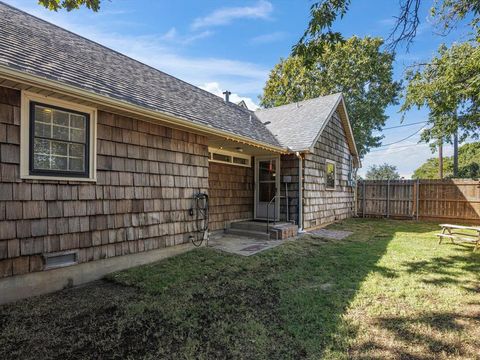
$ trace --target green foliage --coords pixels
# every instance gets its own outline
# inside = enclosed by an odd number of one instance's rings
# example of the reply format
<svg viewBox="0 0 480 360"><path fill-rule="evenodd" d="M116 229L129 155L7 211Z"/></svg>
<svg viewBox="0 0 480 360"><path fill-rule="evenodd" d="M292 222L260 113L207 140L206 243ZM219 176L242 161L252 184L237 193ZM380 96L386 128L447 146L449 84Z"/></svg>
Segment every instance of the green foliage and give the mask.
<svg viewBox="0 0 480 360"><path fill-rule="evenodd" d="M442 45L438 52L438 56L434 57L430 62L407 72L406 78L409 82L406 91L406 95L402 110L406 111L412 108L425 106L429 108L429 121L430 127L422 133L422 140L427 142L433 139L439 139L445 142L450 142L453 134L458 130L460 142L468 137L478 139L480 134L480 50L478 44L470 43L454 44L450 49Z"/></svg>
<svg viewBox="0 0 480 360"><path fill-rule="evenodd" d="M353 37L324 50L311 65L307 65L301 56L293 56L282 60L272 70L265 86L261 101L261 105L265 107L272 107L339 92L344 93L347 108L360 156L365 155L371 147L377 147L380 143L381 137L373 135L374 130L380 130L387 118L385 114L385 108L390 105L397 104L397 100L401 87L400 83L393 81L393 54L380 49L383 43L382 39L369 37L363 38Z"/></svg>
<svg viewBox="0 0 480 360"><path fill-rule="evenodd" d="M480 0L436 0L431 9L431 14L434 19L437 19L438 23L447 31L455 27L458 22L470 16L471 17L470 26L477 32L477 41L480 28L479 29Z"/></svg>
<svg viewBox="0 0 480 360"><path fill-rule="evenodd" d="M310 11L310 19L306 31L292 50L292 55L300 55L308 63L317 58L325 49L343 41L342 34L332 29L335 21L344 17L347 13L352 0L321 0L312 4ZM479 15L480 11L480 0L435 0L430 9L430 13L440 33L445 33L456 27L461 20L469 19L478 41L480 37ZM391 48L395 48L396 44L402 42L411 43L417 34L419 26L423 17L420 13L422 0L400 0L398 6L399 10L389 38Z"/></svg>
<svg viewBox="0 0 480 360"><path fill-rule="evenodd" d="M476 178L480 177L480 142L463 144L459 149L459 167L458 178ZM438 158L431 158L414 171L412 178L417 179L439 179L439 162ZM444 157L443 162L443 169L444 177L449 178L453 178L453 157Z"/></svg>
<svg viewBox="0 0 480 360"><path fill-rule="evenodd" d="M313 4L310 9L311 18L308 25L307 29L297 44L293 48L293 55L299 56L307 63L312 63L323 51L325 46L330 46L344 41L343 36L338 32L333 31L332 26L334 22L338 17L342 18L346 13L351 0L323 0Z"/></svg>
<svg viewBox="0 0 480 360"><path fill-rule="evenodd" d="M97 12L100 8L100 4L101 0L38 0L38 3L43 6L49 10L56 11L63 9L69 11L81 8L83 6L95 12Z"/></svg>
<svg viewBox="0 0 480 360"><path fill-rule="evenodd" d="M372 165L369 169L366 174L366 180L400 180L400 175L397 170L396 166L385 163L381 165Z"/></svg>

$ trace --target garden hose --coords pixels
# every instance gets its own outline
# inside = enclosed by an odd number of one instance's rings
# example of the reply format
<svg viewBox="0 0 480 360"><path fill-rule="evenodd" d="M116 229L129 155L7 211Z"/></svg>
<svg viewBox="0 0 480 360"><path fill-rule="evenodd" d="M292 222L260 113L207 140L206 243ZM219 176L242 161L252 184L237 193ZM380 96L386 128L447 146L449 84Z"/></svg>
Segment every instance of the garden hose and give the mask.
<svg viewBox="0 0 480 360"><path fill-rule="evenodd" d="M208 195L205 193L199 192L193 195L193 201L194 205L190 210L190 215L195 215L196 219L195 223L196 227L195 231L195 235L191 237L192 244L197 247L201 246L206 236L208 240L208 222L209 212Z"/></svg>

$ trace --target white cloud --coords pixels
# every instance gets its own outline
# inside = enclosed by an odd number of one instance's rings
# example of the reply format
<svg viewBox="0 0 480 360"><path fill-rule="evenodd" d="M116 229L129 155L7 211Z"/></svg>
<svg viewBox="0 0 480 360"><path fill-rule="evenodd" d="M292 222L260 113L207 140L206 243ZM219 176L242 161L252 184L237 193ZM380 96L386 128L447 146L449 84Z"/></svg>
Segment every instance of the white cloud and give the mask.
<svg viewBox="0 0 480 360"><path fill-rule="evenodd" d="M249 109L251 110L255 110L259 108L258 104L255 103L251 98L247 97L243 97L239 95L236 93L232 93L230 96L230 101L234 103L238 103L243 100L246 104ZM215 82L209 82L211 83L206 83L200 87L205 90L223 98L224 97L223 92L225 89L221 87L219 83Z"/></svg>
<svg viewBox="0 0 480 360"><path fill-rule="evenodd" d="M268 19L273 10L273 6L269 1L263 0L259 0L254 6L234 7L226 7L218 9L206 16L197 18L193 21L192 26L193 29L198 29L208 27L226 25L237 19Z"/></svg>
<svg viewBox="0 0 480 360"><path fill-rule="evenodd" d="M215 33L208 30L197 33L182 35L177 31L175 27L173 27L160 37L160 39L165 41L174 42L177 44L187 45L195 41L209 37Z"/></svg>
<svg viewBox="0 0 480 360"><path fill-rule="evenodd" d="M255 44L263 44L275 42L282 40L286 37L286 33L282 32L278 31L280 32L276 32L265 34L260 35L255 37L250 40L250 43Z"/></svg>

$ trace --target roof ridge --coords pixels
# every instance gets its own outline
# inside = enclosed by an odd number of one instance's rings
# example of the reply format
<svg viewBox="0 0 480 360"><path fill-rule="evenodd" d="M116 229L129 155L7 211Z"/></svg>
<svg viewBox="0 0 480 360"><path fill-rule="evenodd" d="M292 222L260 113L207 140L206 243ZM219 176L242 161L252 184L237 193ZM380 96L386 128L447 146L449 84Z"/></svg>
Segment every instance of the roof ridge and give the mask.
<svg viewBox="0 0 480 360"><path fill-rule="evenodd" d="M0 0L0 4L4 5L12 9L49 25L83 39L86 41L101 47L131 61L134 61L141 65L149 68L162 74L175 79L199 91L204 93L213 98L217 101L220 100L224 103L227 104L221 97L188 82L173 75L167 73L143 62L120 52L107 46L67 29L34 15L27 12L12 5ZM232 104L240 110L244 111L246 110L251 111L231 102L227 103Z"/></svg>
<svg viewBox="0 0 480 360"><path fill-rule="evenodd" d="M336 92L336 93L320 96L313 98L303 100L299 101L272 107L268 108L260 108L254 111L255 113L257 112L273 110L278 109L285 107L290 106L297 104L302 104L329 97L340 96L338 95L343 96L343 92Z"/></svg>

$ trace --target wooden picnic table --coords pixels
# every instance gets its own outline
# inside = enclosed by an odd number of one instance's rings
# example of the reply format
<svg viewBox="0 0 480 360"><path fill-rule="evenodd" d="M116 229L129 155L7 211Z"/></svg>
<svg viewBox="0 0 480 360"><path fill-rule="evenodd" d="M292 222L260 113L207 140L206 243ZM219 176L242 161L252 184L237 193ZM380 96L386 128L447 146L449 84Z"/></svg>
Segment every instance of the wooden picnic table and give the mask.
<svg viewBox="0 0 480 360"><path fill-rule="evenodd" d="M467 242L476 244L473 251L476 251L480 246L480 227L474 226L466 226L447 224L439 224L442 228L442 233L438 234L439 238L439 244L443 243L442 242L443 238L447 238L451 239L452 243L455 243L455 241ZM467 230L476 232L476 234L461 232Z"/></svg>

